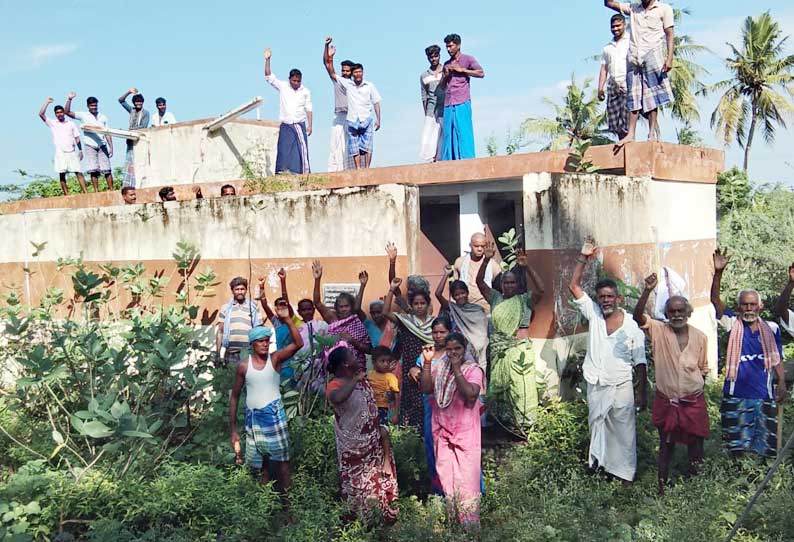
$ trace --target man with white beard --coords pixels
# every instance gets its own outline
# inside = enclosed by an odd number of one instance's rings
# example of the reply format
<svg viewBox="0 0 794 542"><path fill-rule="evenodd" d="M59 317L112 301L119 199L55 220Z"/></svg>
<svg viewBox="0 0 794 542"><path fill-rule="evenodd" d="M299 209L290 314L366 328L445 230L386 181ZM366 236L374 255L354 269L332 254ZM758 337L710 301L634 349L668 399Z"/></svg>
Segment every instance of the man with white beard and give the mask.
<svg viewBox="0 0 794 542"><path fill-rule="evenodd" d="M714 274L711 289L711 301L715 308L718 322L730 332L725 358L726 376L721 407L721 416L724 444L735 458L749 451L765 457L775 457L777 445L777 402L785 402L786 389L782 358L782 347L779 326L773 322L763 320L759 315L764 306L757 290L745 289L738 293L735 312L727 307L720 298L721 277L730 259L726 252L718 250L713 254ZM773 370L777 375L777 387L773 394Z"/></svg>
<svg viewBox="0 0 794 542"><path fill-rule="evenodd" d="M595 285L596 300L591 299L580 286L587 262L595 256L597 248L589 238L583 245L569 284L569 289L580 312L589 322L586 356L582 368L587 385L588 417L590 432L589 463L591 468L602 468L609 474L621 479L626 486L633 481L636 471L636 407L643 410L647 407L646 386L646 363L644 343L644 336L634 320L618 305L622 300L616 282L610 279L603 279ZM633 373L635 369L639 383L639 388L636 400L633 387Z"/></svg>
<svg viewBox="0 0 794 542"><path fill-rule="evenodd" d="M645 278L645 287L633 313L634 319L647 334L651 343L656 381L656 390L652 411L652 422L658 429L660 437L660 448L658 464L658 492L663 495L669 475L669 469L676 443L686 445L688 453L688 474L695 475L697 466L703 459L703 441L709 434L709 417L703 392L706 376L709 371L707 356L707 336L687 323L693 309L686 298L678 295L670 297L666 302L664 311L666 322L650 318L644 312L649 296L657 287L658 279L655 273Z"/></svg>

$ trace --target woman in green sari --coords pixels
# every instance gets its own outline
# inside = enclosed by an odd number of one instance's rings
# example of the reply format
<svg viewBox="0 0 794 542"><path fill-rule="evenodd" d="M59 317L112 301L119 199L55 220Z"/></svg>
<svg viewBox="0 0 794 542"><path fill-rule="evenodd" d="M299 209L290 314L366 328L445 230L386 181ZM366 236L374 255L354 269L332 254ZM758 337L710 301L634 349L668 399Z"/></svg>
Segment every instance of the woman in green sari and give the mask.
<svg viewBox="0 0 794 542"><path fill-rule="evenodd" d="M487 394L490 412L502 425L524 436L533 421L538 402L534 352L528 329L533 313L533 309L543 296L545 289L542 279L528 264L526 251L519 251L517 258L517 266L526 270L527 293L519 293L518 279L514 271L504 272L501 276L501 292L488 286L484 280L489 261L495 254L494 244L490 241L485 250L484 259L476 280L481 293L490 304L493 330L490 340L491 356L489 381Z"/></svg>

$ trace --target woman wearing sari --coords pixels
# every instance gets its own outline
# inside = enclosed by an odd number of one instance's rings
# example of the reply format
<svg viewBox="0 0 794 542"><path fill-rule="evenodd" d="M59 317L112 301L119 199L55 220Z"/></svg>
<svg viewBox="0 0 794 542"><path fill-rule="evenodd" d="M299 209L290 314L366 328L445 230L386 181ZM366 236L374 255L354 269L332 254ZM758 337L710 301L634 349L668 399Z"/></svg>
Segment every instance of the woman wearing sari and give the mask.
<svg viewBox="0 0 794 542"><path fill-rule="evenodd" d="M527 293L519 293L516 275L511 270L502 274L501 293L487 285L484 279L484 270L496 251L493 243L489 242L485 250L484 261L476 280L479 289L485 299L490 303L493 332L490 339L491 355L488 395L489 399L489 412L499 421L511 429L524 434L532 423L538 402L534 349L527 333L534 307L541 299L545 289L542 279L528 264L526 251L519 251L516 265L526 269L528 287L534 285L533 291L528 288Z"/></svg>
<svg viewBox="0 0 794 542"><path fill-rule="evenodd" d="M380 515L386 523L394 523L398 510L393 504L397 497L397 485L395 465L388 433L379 423L378 412L372 389L352 352L343 341L328 354L328 371L334 375L326 389L326 396L336 414L334 423L342 496L354 511L368 523Z"/></svg>
<svg viewBox="0 0 794 542"><path fill-rule="evenodd" d="M467 341L461 334L451 333L446 338L444 355L435 362L433 345L423 348L424 361L421 372L421 388L425 394L434 394L435 404L432 419L436 470L451 515L455 515L463 526L479 526L479 504L481 492L481 439L479 394L484 384L485 373L466 351Z"/></svg>
<svg viewBox="0 0 794 542"><path fill-rule="evenodd" d="M415 366L416 360L420 355L424 346L433 344L431 333L431 326L433 319L430 309L430 295L424 290L411 290L408 295L406 310L405 314L392 312L392 305L393 299L398 293L402 279L394 278L391 282L389 291L385 300L384 315L398 326L398 339L401 349L401 364L402 382L409 382L408 378L410 369ZM406 385L401 390L399 415L401 424L417 428L422 432L424 415L423 400L418 386Z"/></svg>
<svg viewBox="0 0 794 542"><path fill-rule="evenodd" d="M432 430L432 419L433 413L436 409L435 399L432 394L423 394L424 408L424 425L423 438L425 447L428 472L431 478L431 492L440 495L444 495L435 466L434 442ZM440 316L432 321L432 329L433 349L430 363L435 364L445 354L446 340L451 330L451 324L445 316ZM412 382L421 388L420 380L422 368L428 351L425 347L413 366L408 371Z"/></svg>
<svg viewBox="0 0 794 542"><path fill-rule="evenodd" d="M321 290L321 281L323 273L323 268L319 260L314 260L312 267L314 282L313 300L317 310L325 321L329 324L326 334L338 336L340 340L344 341L352 348L353 354L358 361L362 370L366 370L366 354L371 353L371 345L368 333L362 321L362 313L354 297L347 293L340 293L334 303L334 311L327 308L322 301ZM368 281L368 275L365 270L359 274L360 288L360 297Z"/></svg>
<svg viewBox="0 0 794 542"><path fill-rule="evenodd" d="M488 318L483 308L476 304L469 302L469 290L467 284L459 279L449 283L450 296L452 303L444 297L444 287L450 277L454 274L453 266L447 265L444 269L442 277L434 293L441 306L441 311L448 311L452 325L452 331L460 333L467 339L469 350L482 369L487 372L488 322Z"/></svg>

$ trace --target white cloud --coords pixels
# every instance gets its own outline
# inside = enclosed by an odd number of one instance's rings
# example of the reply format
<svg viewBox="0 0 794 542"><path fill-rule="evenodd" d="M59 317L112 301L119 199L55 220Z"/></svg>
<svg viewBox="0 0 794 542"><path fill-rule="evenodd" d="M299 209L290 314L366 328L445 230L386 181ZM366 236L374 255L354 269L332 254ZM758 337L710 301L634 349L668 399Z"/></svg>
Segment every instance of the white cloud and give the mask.
<svg viewBox="0 0 794 542"><path fill-rule="evenodd" d="M62 43L60 44L49 44L35 45L20 50L7 52L2 55L3 63L5 67L1 72L8 73L37 69L47 62L54 59L72 54L78 49L78 45L71 43Z"/></svg>

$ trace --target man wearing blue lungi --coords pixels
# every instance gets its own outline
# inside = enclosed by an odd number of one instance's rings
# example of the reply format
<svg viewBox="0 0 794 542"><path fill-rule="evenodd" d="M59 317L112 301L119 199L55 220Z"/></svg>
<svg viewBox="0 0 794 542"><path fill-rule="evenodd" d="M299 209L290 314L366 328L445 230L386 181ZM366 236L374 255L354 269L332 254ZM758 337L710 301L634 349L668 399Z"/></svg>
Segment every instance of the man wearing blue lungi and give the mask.
<svg viewBox="0 0 794 542"><path fill-rule="evenodd" d="M484 71L475 58L469 55L463 54L460 49L461 39L458 34L449 34L444 40L450 59L443 65L444 77L442 83L446 88L443 117L442 160L455 160L475 157L475 145L473 132L470 87L470 77L481 78L485 76Z"/></svg>

